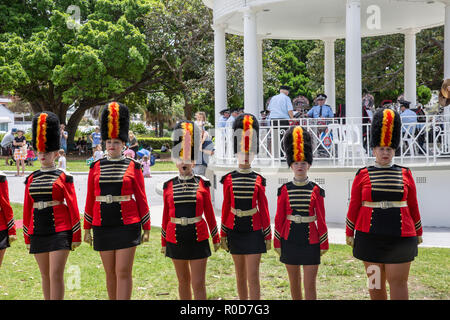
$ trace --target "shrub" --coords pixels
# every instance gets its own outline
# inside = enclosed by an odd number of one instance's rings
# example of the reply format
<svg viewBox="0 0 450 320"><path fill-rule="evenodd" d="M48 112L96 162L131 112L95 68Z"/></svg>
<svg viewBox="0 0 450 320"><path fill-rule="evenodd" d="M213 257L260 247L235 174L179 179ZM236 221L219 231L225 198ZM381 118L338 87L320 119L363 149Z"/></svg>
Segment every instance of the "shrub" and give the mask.
<svg viewBox="0 0 450 320"><path fill-rule="evenodd" d="M159 138L161 137L138 137L139 149L143 148L147 149L149 146L153 149L161 149L161 148L163 144L167 144L171 149L172 147L172 142L171 138L165 137Z"/></svg>

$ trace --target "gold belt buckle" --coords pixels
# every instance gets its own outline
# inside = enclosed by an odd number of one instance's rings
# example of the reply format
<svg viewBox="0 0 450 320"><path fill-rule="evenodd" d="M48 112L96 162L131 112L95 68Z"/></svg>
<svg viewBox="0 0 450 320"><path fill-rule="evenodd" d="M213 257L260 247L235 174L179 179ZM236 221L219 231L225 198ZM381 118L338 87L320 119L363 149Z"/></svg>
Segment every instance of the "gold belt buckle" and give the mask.
<svg viewBox="0 0 450 320"><path fill-rule="evenodd" d="M37 203L38 210L42 210L47 207L45 202L41 201Z"/></svg>
<svg viewBox="0 0 450 320"><path fill-rule="evenodd" d="M180 219L181 223L179 223L183 226L187 226L188 224L188 219L187 217L183 217L181 218Z"/></svg>
<svg viewBox="0 0 450 320"><path fill-rule="evenodd" d="M391 204L387 201L381 201L380 203L381 209L386 209L391 208Z"/></svg>
<svg viewBox="0 0 450 320"><path fill-rule="evenodd" d="M113 203L113 196L111 195L106 195L105 197L105 201L108 205L109 204Z"/></svg>

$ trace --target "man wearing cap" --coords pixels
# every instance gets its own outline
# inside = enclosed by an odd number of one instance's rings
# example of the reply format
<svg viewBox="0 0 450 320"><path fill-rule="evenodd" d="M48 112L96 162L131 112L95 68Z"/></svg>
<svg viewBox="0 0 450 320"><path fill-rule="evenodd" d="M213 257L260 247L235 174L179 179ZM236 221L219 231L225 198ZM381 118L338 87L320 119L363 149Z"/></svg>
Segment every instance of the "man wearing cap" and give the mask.
<svg viewBox="0 0 450 320"><path fill-rule="evenodd" d="M310 118L333 118L334 114L330 106L325 104L327 97L325 94L322 93L317 96L315 100L317 104L310 109L306 115ZM320 127L313 128L314 134L322 140L324 140L325 136L327 135L326 131L327 127L322 126ZM318 149L319 155L326 156L327 152L321 144ZM317 141L313 141L313 150L316 149ZM317 125L325 125L326 123L322 121L318 121Z"/></svg>
<svg viewBox="0 0 450 320"><path fill-rule="evenodd" d="M293 119L294 116L293 107L289 94L290 88L287 86L280 86L280 93L277 95L272 97L269 104L268 109L270 112L272 120L281 119Z"/></svg>
<svg viewBox="0 0 450 320"><path fill-rule="evenodd" d="M219 119L218 126L219 128L223 128L226 127L226 123L228 119L230 116L230 111L229 109L225 109L221 111L220 110L220 115L221 115Z"/></svg>
<svg viewBox="0 0 450 320"><path fill-rule="evenodd" d="M283 152L280 150L279 141L282 141L283 137L281 133L279 139L277 138L279 134L279 130L287 129L289 126L289 120L294 118L293 104L289 96L290 87L286 86L280 86L280 93L277 95L272 97L268 106L267 109L270 113L270 119L273 126L275 127L273 133L275 138L273 142L274 142L274 157L283 156Z"/></svg>
<svg viewBox="0 0 450 320"><path fill-rule="evenodd" d="M406 139L410 139L414 138L415 131L417 122L417 114L413 111L409 109L410 107L410 102L405 100L399 100L400 108L401 112L400 116L402 121L402 130L403 138ZM413 150L413 146L409 146L410 151L412 154ZM406 131L408 131L408 134L406 134Z"/></svg>
<svg viewBox="0 0 450 320"><path fill-rule="evenodd" d="M5 155L5 161L6 165L9 165L8 162L9 157L12 155L12 146L15 136L17 129L13 128L10 133L5 134L1 142L2 154L4 157Z"/></svg>
<svg viewBox="0 0 450 320"><path fill-rule="evenodd" d="M324 93L320 94L316 97L317 105L313 106L313 108L312 109L308 111L307 116L311 118L333 118L334 114L330 106L325 104L327 97Z"/></svg>

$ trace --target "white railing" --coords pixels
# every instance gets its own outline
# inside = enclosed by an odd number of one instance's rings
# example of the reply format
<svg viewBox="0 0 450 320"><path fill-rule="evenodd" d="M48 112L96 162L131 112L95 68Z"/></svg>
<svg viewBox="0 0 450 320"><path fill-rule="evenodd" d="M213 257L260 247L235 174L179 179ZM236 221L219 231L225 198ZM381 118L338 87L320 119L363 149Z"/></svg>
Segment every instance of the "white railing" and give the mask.
<svg viewBox="0 0 450 320"><path fill-rule="evenodd" d="M335 166L355 166L368 163L374 159L370 145L370 138L371 124L369 119L336 118L320 119L309 119L302 119L286 120L281 123L277 120L268 121L260 120L259 152L255 159L254 165L269 166L275 167L285 160L284 151L282 140L285 132L292 125L301 125L310 133L312 140L314 162ZM446 159L450 162L450 115L430 115L421 117L423 122L407 123L402 124L402 131L400 147L396 154L396 162L400 164L405 162L410 163L416 161L429 164L435 164L440 159ZM233 131L229 123L219 123L219 128L215 128L215 152L214 159L215 165L236 165L236 158L233 153Z"/></svg>

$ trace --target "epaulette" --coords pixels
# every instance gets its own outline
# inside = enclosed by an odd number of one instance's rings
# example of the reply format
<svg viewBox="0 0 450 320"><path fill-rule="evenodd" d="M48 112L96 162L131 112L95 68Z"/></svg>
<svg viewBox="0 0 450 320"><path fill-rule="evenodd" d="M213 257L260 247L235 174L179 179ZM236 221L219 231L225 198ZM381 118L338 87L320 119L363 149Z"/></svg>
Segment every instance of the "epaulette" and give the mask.
<svg viewBox="0 0 450 320"><path fill-rule="evenodd" d="M25 178L24 184L27 185L28 183L28 179L37 171L35 171L31 173Z"/></svg>
<svg viewBox="0 0 450 320"><path fill-rule="evenodd" d="M368 167L364 167L362 168L361 168L357 171L356 176L360 174L359 173L363 170L367 168Z"/></svg>
<svg viewBox="0 0 450 320"><path fill-rule="evenodd" d="M285 185L284 183L283 185L279 187L277 192L277 196L278 198L281 194L282 189Z"/></svg>
<svg viewBox="0 0 450 320"><path fill-rule="evenodd" d="M228 173L223 176L222 177L220 181L221 184L223 184L226 178L230 173Z"/></svg>
<svg viewBox="0 0 450 320"><path fill-rule="evenodd" d="M194 175L194 177L197 177L201 179L201 181L202 179L206 187L210 187L211 185L210 180L204 176L200 175Z"/></svg>
<svg viewBox="0 0 450 320"><path fill-rule="evenodd" d="M94 161L90 164L90 169L92 169L96 163L102 159L104 159L102 158L100 159L98 159Z"/></svg>
<svg viewBox="0 0 450 320"><path fill-rule="evenodd" d="M311 182L313 185L318 187L319 188L319 192L322 197L325 198L325 190L322 188L316 183L312 181Z"/></svg>
<svg viewBox="0 0 450 320"><path fill-rule="evenodd" d="M62 171L63 171L66 176L66 183L73 183L73 175L71 174L67 171L63 169L59 169Z"/></svg>
<svg viewBox="0 0 450 320"><path fill-rule="evenodd" d="M168 184L176 178L175 176L174 178L172 178L168 180L165 182L164 181L163 188L164 189L166 189Z"/></svg>
<svg viewBox="0 0 450 320"><path fill-rule="evenodd" d="M266 186L266 178L265 178L260 174L255 172L260 178L261 176L261 182L263 186Z"/></svg>
<svg viewBox="0 0 450 320"><path fill-rule="evenodd" d="M6 176L1 170L0 172L0 182L5 182L6 180Z"/></svg>
<svg viewBox="0 0 450 320"><path fill-rule="evenodd" d="M126 159L129 159L135 163L135 169L139 169L140 171L141 167L141 163L135 159L130 157L126 157Z"/></svg>

